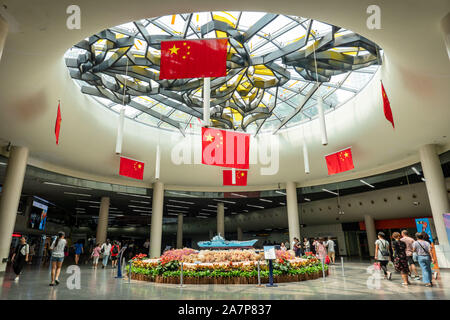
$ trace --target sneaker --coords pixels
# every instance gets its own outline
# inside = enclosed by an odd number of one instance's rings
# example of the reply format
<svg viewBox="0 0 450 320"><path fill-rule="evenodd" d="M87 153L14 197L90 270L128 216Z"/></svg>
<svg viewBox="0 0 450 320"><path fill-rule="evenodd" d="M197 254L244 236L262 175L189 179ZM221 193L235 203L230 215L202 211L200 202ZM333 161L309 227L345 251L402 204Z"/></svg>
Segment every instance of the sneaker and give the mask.
<svg viewBox="0 0 450 320"><path fill-rule="evenodd" d="M391 280L392 276L392 272L388 272L387 279L390 280Z"/></svg>
<svg viewBox="0 0 450 320"><path fill-rule="evenodd" d="M420 280L420 275L419 277L418 275L413 278L416 280Z"/></svg>
<svg viewBox="0 0 450 320"><path fill-rule="evenodd" d="M433 276L435 280L438 278L438 273L436 272L434 272Z"/></svg>
<svg viewBox="0 0 450 320"><path fill-rule="evenodd" d="M56 285L60 285L58 284L60 283L58 279L56 279L55 282Z"/></svg>
<svg viewBox="0 0 450 320"><path fill-rule="evenodd" d="M14 279L14 281L18 281L19 280L19 276L16 276Z"/></svg>
<svg viewBox="0 0 450 320"><path fill-rule="evenodd" d="M54 286L56 284L50 283L49 286Z"/></svg>

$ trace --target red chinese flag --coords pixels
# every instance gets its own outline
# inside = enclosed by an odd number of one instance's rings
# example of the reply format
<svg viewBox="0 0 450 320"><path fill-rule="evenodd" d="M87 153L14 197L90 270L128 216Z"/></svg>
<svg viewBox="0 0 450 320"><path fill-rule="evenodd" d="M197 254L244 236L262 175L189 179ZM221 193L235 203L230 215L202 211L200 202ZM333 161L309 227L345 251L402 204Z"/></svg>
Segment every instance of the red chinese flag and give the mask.
<svg viewBox="0 0 450 320"><path fill-rule="evenodd" d="M227 49L228 39L204 39L200 40L161 41L161 51L160 72L159 79L172 79L195 78L218 77L222 77L226 76L226 65Z"/></svg>
<svg viewBox="0 0 450 320"><path fill-rule="evenodd" d="M120 166L119 175L120 175L136 179L143 180L144 167L144 163L142 162L127 158L123 157L120 157Z"/></svg>
<svg viewBox="0 0 450 320"><path fill-rule="evenodd" d="M248 134L216 129L202 127L202 164L241 169L249 169L249 155L250 135Z"/></svg>
<svg viewBox="0 0 450 320"><path fill-rule="evenodd" d="M325 157L328 170L328 175L332 175L335 174L354 169L354 166L352 158L351 148L347 148L347 149L328 155Z"/></svg>
<svg viewBox="0 0 450 320"><path fill-rule="evenodd" d="M55 131L56 143L58 146L59 142L59 137L61 124L62 118L61 119L60 103L58 104L57 115L55 125Z"/></svg>
<svg viewBox="0 0 450 320"><path fill-rule="evenodd" d="M247 171L237 170L235 170L235 175L236 179L234 185L232 180L233 170L223 170L223 185L226 186L233 186L231 185L240 186L246 186L247 184Z"/></svg>
<svg viewBox="0 0 450 320"><path fill-rule="evenodd" d="M395 128L392 112L390 105L390 103L385 91L383 84L381 83L382 92L383 106L384 113L387 120L392 123L393 128Z"/></svg>

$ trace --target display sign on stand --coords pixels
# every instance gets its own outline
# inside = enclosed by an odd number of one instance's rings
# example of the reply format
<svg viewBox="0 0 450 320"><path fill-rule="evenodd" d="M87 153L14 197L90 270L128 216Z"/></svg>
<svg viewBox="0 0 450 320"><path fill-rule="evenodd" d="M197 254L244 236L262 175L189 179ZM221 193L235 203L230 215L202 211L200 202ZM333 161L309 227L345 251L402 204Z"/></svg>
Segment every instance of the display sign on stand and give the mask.
<svg viewBox="0 0 450 320"><path fill-rule="evenodd" d="M264 246L264 253L265 259L269 261L269 284L265 285L268 287L276 287L278 286L273 283L273 260L277 259L276 258L275 246Z"/></svg>

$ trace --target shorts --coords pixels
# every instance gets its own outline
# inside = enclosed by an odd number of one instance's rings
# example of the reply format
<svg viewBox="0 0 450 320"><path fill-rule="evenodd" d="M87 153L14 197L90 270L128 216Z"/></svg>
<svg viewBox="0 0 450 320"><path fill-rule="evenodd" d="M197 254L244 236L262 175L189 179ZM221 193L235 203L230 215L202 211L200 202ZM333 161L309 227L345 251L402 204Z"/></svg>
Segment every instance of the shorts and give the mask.
<svg viewBox="0 0 450 320"><path fill-rule="evenodd" d="M416 264L412 256L407 256L407 261L409 266L413 265L417 265Z"/></svg>
<svg viewBox="0 0 450 320"><path fill-rule="evenodd" d="M64 261L64 257L56 257L52 256L51 258L51 262L58 262L62 263Z"/></svg>
<svg viewBox="0 0 450 320"><path fill-rule="evenodd" d="M119 258L117 256L111 256L111 261L115 261Z"/></svg>
<svg viewBox="0 0 450 320"><path fill-rule="evenodd" d="M333 252L328 252L328 255L330 259L333 258L335 258L335 251L331 251Z"/></svg>
<svg viewBox="0 0 450 320"><path fill-rule="evenodd" d="M98 264L99 258L99 256L94 256L93 259L93 264Z"/></svg>

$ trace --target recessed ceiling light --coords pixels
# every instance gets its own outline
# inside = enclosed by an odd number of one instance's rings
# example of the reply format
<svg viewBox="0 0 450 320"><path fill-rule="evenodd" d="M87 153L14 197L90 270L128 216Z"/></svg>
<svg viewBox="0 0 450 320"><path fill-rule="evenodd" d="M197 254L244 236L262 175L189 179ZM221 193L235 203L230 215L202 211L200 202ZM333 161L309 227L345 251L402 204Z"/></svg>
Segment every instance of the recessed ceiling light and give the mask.
<svg viewBox="0 0 450 320"><path fill-rule="evenodd" d="M174 202L176 203L189 204L193 205L191 204L195 204L194 202L190 202L177 200L169 199L168 201Z"/></svg>
<svg viewBox="0 0 450 320"><path fill-rule="evenodd" d="M247 205L247 206L252 207L263 209L265 209L265 207L259 206L248 204Z"/></svg>
<svg viewBox="0 0 450 320"><path fill-rule="evenodd" d="M272 203L273 201L272 200L264 199L259 199L260 201Z"/></svg>
<svg viewBox="0 0 450 320"><path fill-rule="evenodd" d="M151 210L151 207L138 206L134 205L128 205L128 207L135 208L147 209Z"/></svg>
<svg viewBox="0 0 450 320"><path fill-rule="evenodd" d="M165 206L170 207L181 208L185 209L189 209L189 207L181 206L174 205L168 204Z"/></svg>
<svg viewBox="0 0 450 320"><path fill-rule="evenodd" d="M420 179L424 182L426 182L426 179L423 177Z"/></svg>
<svg viewBox="0 0 450 320"><path fill-rule="evenodd" d="M208 207L218 208L218 206L212 205L208 205ZM224 206L224 209L228 209L228 208Z"/></svg>
<svg viewBox="0 0 450 320"><path fill-rule="evenodd" d="M207 218L209 217L201 216L195 216L198 218Z"/></svg>
<svg viewBox="0 0 450 320"><path fill-rule="evenodd" d="M286 203L280 202L279 204L283 206L287 204Z"/></svg>
<svg viewBox="0 0 450 320"><path fill-rule="evenodd" d="M286 195L286 193L281 191L276 190L275 192L283 195Z"/></svg>
<svg viewBox="0 0 450 320"><path fill-rule="evenodd" d="M213 212L215 213L218 211L214 210L206 209L200 209L203 211Z"/></svg>
<svg viewBox="0 0 450 320"><path fill-rule="evenodd" d="M231 193L231 195L234 195L239 197L243 197L248 198L246 197L248 196L235 193Z"/></svg>
<svg viewBox="0 0 450 320"><path fill-rule="evenodd" d="M147 204L151 204L151 202L145 201L134 200L130 200L130 202L136 203Z"/></svg>
<svg viewBox="0 0 450 320"><path fill-rule="evenodd" d="M100 201L85 200L81 199L77 199L77 201L81 202L90 203L100 204Z"/></svg>
<svg viewBox="0 0 450 320"><path fill-rule="evenodd" d="M138 212L151 213L151 211L146 210L134 209L131 211Z"/></svg>
<svg viewBox="0 0 450 320"><path fill-rule="evenodd" d="M64 194L79 196L90 197L92 196L89 194L71 193L73 192L64 192Z"/></svg>
<svg viewBox="0 0 450 320"><path fill-rule="evenodd" d="M100 206L88 206L91 208L100 208Z"/></svg>
<svg viewBox="0 0 450 320"><path fill-rule="evenodd" d="M128 193L117 192L117 194L128 196L138 197L143 198L151 198L151 196L141 195L134 194Z"/></svg>
<svg viewBox="0 0 450 320"><path fill-rule="evenodd" d="M43 184L52 185L56 186L72 188L79 189L88 190L92 190L92 188L83 187L68 185L56 183L46 181L44 182L43 183Z"/></svg>
<svg viewBox="0 0 450 320"><path fill-rule="evenodd" d="M330 194L339 195L337 192L331 191L327 189L323 188L322 187L322 191L330 193Z"/></svg>
<svg viewBox="0 0 450 320"><path fill-rule="evenodd" d="M236 204L236 202L224 200L218 199L211 199L214 201L228 203L232 204Z"/></svg>
<svg viewBox="0 0 450 320"><path fill-rule="evenodd" d="M197 199L197 196L189 194L175 192L171 191L167 191L167 193L177 195L188 197L196 197Z"/></svg>
<svg viewBox="0 0 450 320"><path fill-rule="evenodd" d="M411 167L411 169L417 174L415 175L419 175L420 177L421 173L414 167Z"/></svg>
<svg viewBox="0 0 450 320"><path fill-rule="evenodd" d="M361 179L360 178L360 182L361 182L366 185L372 188L374 188L376 187L372 185Z"/></svg>

